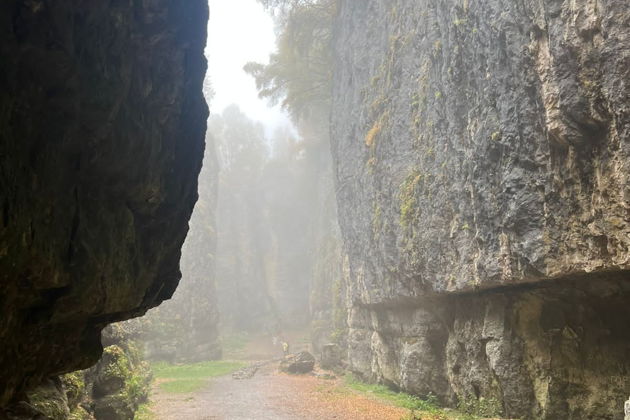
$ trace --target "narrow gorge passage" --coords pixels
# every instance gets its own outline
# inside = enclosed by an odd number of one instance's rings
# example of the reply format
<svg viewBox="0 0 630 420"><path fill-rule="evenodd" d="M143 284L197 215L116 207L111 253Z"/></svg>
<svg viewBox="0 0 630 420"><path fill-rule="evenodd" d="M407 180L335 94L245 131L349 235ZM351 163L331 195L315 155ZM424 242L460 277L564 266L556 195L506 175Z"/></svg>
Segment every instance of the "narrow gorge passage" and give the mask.
<svg viewBox="0 0 630 420"><path fill-rule="evenodd" d="M155 402L152 409L157 420L197 419L202 420L287 420L320 419L354 420L363 419L398 420L409 415L409 410L397 407L363 396L342 392L334 382L308 377L297 377L284 375L274 372L275 368L267 367L256 375L254 379L237 381L228 376L213 381L203 390L194 393L175 396L156 391L153 398Z"/></svg>
<svg viewBox="0 0 630 420"><path fill-rule="evenodd" d="M630 420L630 0L3 0L0 6L0 414L0 420L326 419L457 420Z"/></svg>
<svg viewBox="0 0 630 420"><path fill-rule="evenodd" d="M399 420L408 415L410 411L368 396L353 392L343 386L343 380L338 378L307 375L303 376L290 375L278 372L277 363L268 363L279 356L272 346L263 344L260 339L249 345L246 351L238 355L242 358L248 360L248 364L263 364L252 377L244 377L236 380L230 374L208 380L200 390L187 393L168 393L159 388L162 380L157 380L153 388L151 410L156 420L198 419L203 420L288 420L311 419L332 419L345 420L366 419ZM266 360L252 361L252 358L262 358Z"/></svg>

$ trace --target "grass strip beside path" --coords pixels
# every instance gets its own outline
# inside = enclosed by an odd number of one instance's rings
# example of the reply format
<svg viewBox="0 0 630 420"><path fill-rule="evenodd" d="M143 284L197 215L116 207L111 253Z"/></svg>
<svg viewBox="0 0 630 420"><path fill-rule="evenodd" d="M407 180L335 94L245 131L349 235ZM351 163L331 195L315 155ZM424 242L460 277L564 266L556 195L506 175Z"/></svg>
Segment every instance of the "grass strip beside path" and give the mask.
<svg viewBox="0 0 630 420"><path fill-rule="evenodd" d="M235 361L208 361L191 364L183 364L173 365L162 362L153 364L152 368L155 378L164 380L159 385L162 390L172 393L187 393L194 392L202 388L207 382L209 378L226 375L231 373L246 366L246 363Z"/></svg>
<svg viewBox="0 0 630 420"><path fill-rule="evenodd" d="M382 385L365 383L351 374L347 374L344 378L344 383L347 388L389 403L395 406L405 408L410 410L410 415L400 420L480 420L482 417L472 414L463 413L456 410L449 409L445 409L439 406L436 398L430 395L429 398L424 399L402 392L397 392L392 390L386 386Z"/></svg>

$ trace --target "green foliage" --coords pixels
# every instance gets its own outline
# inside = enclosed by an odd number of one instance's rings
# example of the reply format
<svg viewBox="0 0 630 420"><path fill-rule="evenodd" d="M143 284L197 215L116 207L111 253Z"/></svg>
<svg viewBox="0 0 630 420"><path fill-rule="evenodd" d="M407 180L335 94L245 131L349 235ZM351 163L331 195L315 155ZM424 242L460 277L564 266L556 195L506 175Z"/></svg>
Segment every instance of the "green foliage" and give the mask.
<svg viewBox="0 0 630 420"><path fill-rule="evenodd" d="M171 393L188 393L195 392L203 388L207 381L200 379L181 379L179 380L170 381L159 384L160 388L165 391Z"/></svg>
<svg viewBox="0 0 630 420"><path fill-rule="evenodd" d="M105 348L103 352L103 359L110 361L104 369L104 374L108 377L113 377L125 379L131 376L131 363L124 351L123 348L117 345L112 345Z"/></svg>
<svg viewBox="0 0 630 420"><path fill-rule="evenodd" d="M30 392L29 396L30 404L38 411L45 415L45 418L52 420L65 420L69 414L68 409L62 396L55 387L50 386L48 387L40 387Z"/></svg>
<svg viewBox="0 0 630 420"><path fill-rule="evenodd" d="M173 365L163 362L152 364L153 371L156 378L171 379L196 379L207 378L226 375L245 366L247 363L236 361L208 361L191 364Z"/></svg>
<svg viewBox="0 0 630 420"><path fill-rule="evenodd" d="M81 406L79 406L70 412L70 417L69 415L68 420L94 420L94 417L87 411Z"/></svg>
<svg viewBox="0 0 630 420"><path fill-rule="evenodd" d="M150 381L147 378L147 368L141 367L140 369L131 374L129 378L126 382L126 391L128 396L131 401L140 401L144 400L148 397L149 385Z"/></svg>
<svg viewBox="0 0 630 420"><path fill-rule="evenodd" d="M469 397L460 399L458 403L458 409L464 413L474 416L489 417L499 417L502 413L502 407L500 401L494 398L486 398L482 397L478 399L470 395Z"/></svg>
<svg viewBox="0 0 630 420"><path fill-rule="evenodd" d="M439 413L440 409L434 396L430 395L425 399L420 398L403 392L396 392L383 385L372 384L368 384L359 380L353 374L346 374L345 379L346 385L353 390L372 395L380 399L386 400L394 405L414 411L421 411L429 413Z"/></svg>
<svg viewBox="0 0 630 420"><path fill-rule="evenodd" d="M233 361L209 361L200 363L177 365L173 365L162 362L154 363L152 367L155 377L161 379L169 379L160 384L160 388L167 392L178 393L187 393L196 391L200 389L207 383L207 379L214 377L221 376L231 373L246 366L246 363Z"/></svg>
<svg viewBox="0 0 630 420"><path fill-rule="evenodd" d="M420 216L417 204L417 199L418 189L421 184L423 176L418 169L413 169L407 176L404 182L401 184L399 196L400 202L400 224L405 228L410 227L414 222Z"/></svg>
<svg viewBox="0 0 630 420"><path fill-rule="evenodd" d="M61 380L66 391L66 396L67 394L69 408L72 410L76 408L80 401L83 397L85 392L85 375L84 371L76 371L64 375L60 377Z"/></svg>
<svg viewBox="0 0 630 420"><path fill-rule="evenodd" d="M250 62L245 65L244 70L255 78L260 97L270 99L274 104L282 100L282 106L289 111L296 120L309 114L314 108L327 109L330 99L332 72L332 21L336 11L336 0L302 1L262 0L269 7L282 6L279 20L280 32L277 43L277 53L270 55L269 64L265 64Z"/></svg>
<svg viewBox="0 0 630 420"><path fill-rule="evenodd" d="M350 389L390 403L396 406L410 410L410 414L400 420L479 420L481 416L498 416L501 410L496 408L496 400L485 400L481 399L475 403L471 402L466 404L472 404L473 410L470 412L458 411L440 407L436 397L432 394L427 395L424 399L402 392L397 392L383 385L365 383L351 374L346 374L344 381L345 385Z"/></svg>
<svg viewBox="0 0 630 420"><path fill-rule="evenodd" d="M143 402L147 400L151 381L151 375L150 368L147 362L143 361L140 350L132 340L123 340L117 344L111 345L104 349L102 363L104 364L98 370L99 381L104 382L116 378L122 381L124 385L115 395L110 395L111 398L130 408L131 413Z"/></svg>
<svg viewBox="0 0 630 420"><path fill-rule="evenodd" d="M135 414L134 419L135 420L153 420L155 419L155 415L151 409L151 408L150 404L146 403L139 406L139 407Z"/></svg>

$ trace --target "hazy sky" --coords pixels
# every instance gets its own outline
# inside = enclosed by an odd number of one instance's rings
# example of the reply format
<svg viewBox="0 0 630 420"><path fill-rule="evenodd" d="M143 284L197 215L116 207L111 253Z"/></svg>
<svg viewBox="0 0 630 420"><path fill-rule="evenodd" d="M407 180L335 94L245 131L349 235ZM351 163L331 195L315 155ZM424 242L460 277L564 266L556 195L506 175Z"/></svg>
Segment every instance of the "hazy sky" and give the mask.
<svg viewBox="0 0 630 420"><path fill-rule="evenodd" d="M209 75L216 94L210 105L212 113L220 113L227 106L235 102L250 118L262 122L266 127L268 133L280 125L288 124L288 118L278 107L270 108L266 101L258 98L254 80L241 69L249 61L268 63L268 55L275 50L275 37L272 19L256 0L209 0L210 16L206 54L209 60Z"/></svg>

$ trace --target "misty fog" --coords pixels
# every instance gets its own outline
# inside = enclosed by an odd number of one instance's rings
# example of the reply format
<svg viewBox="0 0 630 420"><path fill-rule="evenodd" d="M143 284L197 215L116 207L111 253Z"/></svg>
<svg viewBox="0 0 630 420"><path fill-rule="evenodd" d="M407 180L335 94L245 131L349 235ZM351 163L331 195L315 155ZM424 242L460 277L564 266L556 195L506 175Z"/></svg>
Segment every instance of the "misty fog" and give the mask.
<svg viewBox="0 0 630 420"><path fill-rule="evenodd" d="M298 420L302 419L453 420L630 420L630 59L630 3L626 0L543 1L459 0L126 0L69 2L8 0L1 4L0 83L0 420Z"/></svg>

